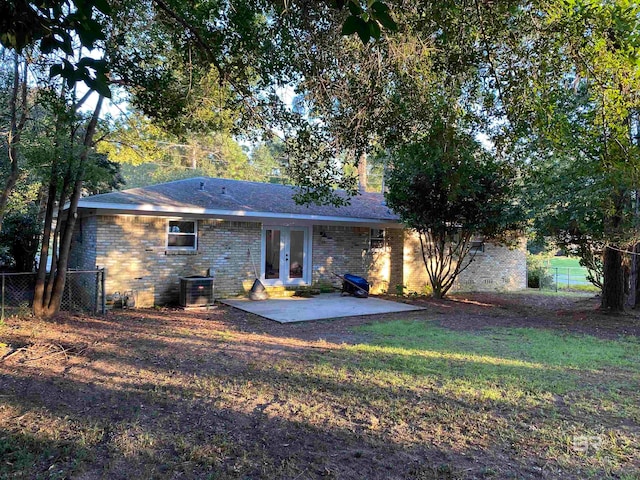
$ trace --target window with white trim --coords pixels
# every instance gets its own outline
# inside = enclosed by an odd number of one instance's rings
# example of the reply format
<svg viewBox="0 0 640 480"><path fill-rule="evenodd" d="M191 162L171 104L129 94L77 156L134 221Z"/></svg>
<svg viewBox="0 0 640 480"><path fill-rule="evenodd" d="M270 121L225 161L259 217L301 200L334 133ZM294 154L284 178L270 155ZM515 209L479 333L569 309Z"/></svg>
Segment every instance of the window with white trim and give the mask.
<svg viewBox="0 0 640 480"><path fill-rule="evenodd" d="M194 220L170 220L168 224L167 243L167 247L170 249L182 249L195 250L197 247L197 222Z"/></svg>
<svg viewBox="0 0 640 480"><path fill-rule="evenodd" d="M370 250L383 250L385 247L385 229L370 229Z"/></svg>

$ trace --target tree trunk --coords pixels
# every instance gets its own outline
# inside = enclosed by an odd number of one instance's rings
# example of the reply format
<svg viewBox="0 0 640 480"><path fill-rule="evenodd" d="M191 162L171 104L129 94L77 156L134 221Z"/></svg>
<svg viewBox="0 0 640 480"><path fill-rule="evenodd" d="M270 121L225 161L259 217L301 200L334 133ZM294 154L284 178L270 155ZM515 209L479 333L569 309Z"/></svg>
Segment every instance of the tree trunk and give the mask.
<svg viewBox="0 0 640 480"><path fill-rule="evenodd" d="M614 312L619 312L624 310L624 274L622 266L622 253L615 247L606 246L604 253L604 283L602 292L601 307L602 309Z"/></svg>
<svg viewBox="0 0 640 480"><path fill-rule="evenodd" d="M49 250L57 189L57 183L58 159L56 154L53 160L51 175L47 196L47 200L45 212L42 238L41 243L40 257L36 277L33 305L33 312L34 316L39 317L43 315L46 279L47 273L47 265L49 254Z"/></svg>
<svg viewBox="0 0 640 480"><path fill-rule="evenodd" d="M632 265L635 270L635 275L632 275L631 288L632 293L633 291L633 302L629 304L635 309L640 303L640 243L635 243L633 251L636 253L631 260L632 261Z"/></svg>
<svg viewBox="0 0 640 480"><path fill-rule="evenodd" d="M358 163L357 167L358 173L358 184L360 193L365 193L367 190L368 179L367 176L367 156L366 152L360 152L358 159Z"/></svg>
<svg viewBox="0 0 640 480"><path fill-rule="evenodd" d="M37 269L33 305L33 316L40 317L44 315L47 278L47 266L50 250L50 246L52 234L54 213L58 191L58 186L60 170L59 146L58 139L63 126L63 121L58 113L55 130L56 134L56 147L53 154L50 177L46 195L46 201L44 215L43 229L39 263Z"/></svg>
<svg viewBox="0 0 640 480"><path fill-rule="evenodd" d="M191 156L191 168L192 170L196 170L197 168L197 163L196 146L195 143L192 147Z"/></svg>
<svg viewBox="0 0 640 480"><path fill-rule="evenodd" d="M628 290L627 299L626 304L631 307L635 306L636 302L636 292L637 294L636 286L638 283L638 263L637 259L635 255L631 255L631 257L629 260L629 280L626 286ZM638 246L637 244L630 246L631 251L635 252Z"/></svg>
<svg viewBox="0 0 640 480"><path fill-rule="evenodd" d="M77 216L78 203L81 195L83 183L86 162L93 144L93 140L104 97L100 96L97 103L86 131L83 144L83 149L79 161L78 170L72 193L69 202L69 206L67 212L67 217L62 230L59 251L58 266L50 294L49 301L45 304L43 313L46 317L50 317L56 314L60 309L63 294L66 281L66 275L73 233Z"/></svg>
<svg viewBox="0 0 640 480"><path fill-rule="evenodd" d="M14 75L12 91L10 99L10 128L7 140L9 168L9 174L0 193L0 232L2 227L2 223L5 215L9 197L14 189L19 176L18 153L18 147L21 135L26 122L27 108L27 79L26 81L27 68L26 61L24 64L24 78L20 79L20 60L18 54L14 53Z"/></svg>
<svg viewBox="0 0 640 480"><path fill-rule="evenodd" d="M57 203L58 207L58 216L52 238L53 238L53 243L51 251L51 271L45 289L45 293L43 305L48 305L50 301L50 297L53 290L54 281L57 277L58 265L58 259L60 232L64 222L62 221L61 212L62 209L67 200L67 195L70 185L74 183L73 175L74 167L74 159L70 157L67 167L62 187Z"/></svg>

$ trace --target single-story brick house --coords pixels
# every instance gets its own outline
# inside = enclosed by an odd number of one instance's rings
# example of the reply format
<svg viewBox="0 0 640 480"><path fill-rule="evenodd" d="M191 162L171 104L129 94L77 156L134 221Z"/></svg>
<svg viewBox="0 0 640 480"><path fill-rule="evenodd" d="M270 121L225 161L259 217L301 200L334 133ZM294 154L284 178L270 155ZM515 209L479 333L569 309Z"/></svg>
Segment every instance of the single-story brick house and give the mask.
<svg viewBox="0 0 640 480"><path fill-rule="evenodd" d="M70 263L70 267L84 269L103 267L107 269L106 293L134 291L137 306L172 303L177 300L180 276L211 274L215 279L216 297L234 296L247 291L255 278L254 267L265 286L298 286L340 282L332 273L350 273L365 277L373 284L371 292L396 291L396 285L405 285L408 291L423 291L428 282L417 236L403 227L398 218L385 204L383 194L366 192L351 199L351 205L342 207L297 205L292 198L295 188L290 186L200 177L87 197L80 200ZM526 287L526 262L524 242L516 250L487 243L476 246L480 251L472 264L461 276L456 286L458 290L512 290Z"/></svg>

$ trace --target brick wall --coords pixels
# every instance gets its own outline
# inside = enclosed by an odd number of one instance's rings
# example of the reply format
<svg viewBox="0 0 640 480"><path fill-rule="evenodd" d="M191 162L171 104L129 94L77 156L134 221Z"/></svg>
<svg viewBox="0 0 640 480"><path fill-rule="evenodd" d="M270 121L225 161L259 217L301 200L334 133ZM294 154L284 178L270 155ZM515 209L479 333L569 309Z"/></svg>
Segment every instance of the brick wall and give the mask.
<svg viewBox="0 0 640 480"><path fill-rule="evenodd" d="M526 239L522 238L516 248L510 248L493 244L489 242L485 242L484 252L478 253L471 264L460 276L454 288L458 291L479 291L516 290L526 288L527 269L526 264Z"/></svg>
<svg viewBox="0 0 640 480"><path fill-rule="evenodd" d="M214 271L216 297L228 297L243 293L255 279L253 266L248 251L249 247L259 270L262 224L255 222L236 222L206 219L198 221L198 248L194 251L176 251L166 249L168 217L103 215L85 218L77 223L70 264L75 268L92 269L96 266L107 268L106 293L134 291L138 307L178 302L179 276L206 275L210 268ZM385 249L369 250L369 227L317 226L312 227L312 279L314 284L325 283L340 285L340 280L332 274L349 273L367 278L372 284L372 293L395 292L397 285L405 285L409 291L423 292L428 281L420 250L419 242L415 234L399 229L386 229ZM484 251L461 276L454 288L458 290L505 290L525 288L526 280L525 244L523 240L515 251L486 242Z"/></svg>
<svg viewBox="0 0 640 480"><path fill-rule="evenodd" d="M258 262L260 253L261 224L251 222L231 222L215 220L198 220L198 247L196 251L166 249L168 218L145 216L97 216L97 232L96 265L107 268L106 293L134 291L137 306L148 306L178 302L180 276L207 275L208 269L213 269L215 281L215 297L233 296L243 292L243 282L254 278L253 268L248 252L249 247Z"/></svg>
<svg viewBox="0 0 640 480"><path fill-rule="evenodd" d="M97 217L87 217L83 218L78 218L75 225L69 261L69 268L81 270L94 270L96 266L97 223Z"/></svg>
<svg viewBox="0 0 640 480"><path fill-rule="evenodd" d="M478 253L469 267L462 272L451 291L481 291L514 290L526 288L526 240L522 238L516 248L510 248L485 242L484 252ZM430 284L422 257L418 236L414 233L406 231L405 236L404 261L404 283L409 291L424 292L425 285Z"/></svg>
<svg viewBox="0 0 640 480"><path fill-rule="evenodd" d="M402 271L402 251L403 231L399 229L386 229L385 249L370 250L369 245L370 231L369 227L319 226L315 225L313 229L313 283L330 283L338 285L342 282L332 273L344 274L349 273L367 278L372 285L371 293L379 293L386 290L396 282L401 283Z"/></svg>
<svg viewBox="0 0 640 480"><path fill-rule="evenodd" d="M339 284L340 280L334 276L333 272L341 275L348 273L360 276L365 276L369 260L364 257L369 244L369 228L334 226L321 226L315 225L313 229L312 238L312 279L313 283L326 283Z"/></svg>

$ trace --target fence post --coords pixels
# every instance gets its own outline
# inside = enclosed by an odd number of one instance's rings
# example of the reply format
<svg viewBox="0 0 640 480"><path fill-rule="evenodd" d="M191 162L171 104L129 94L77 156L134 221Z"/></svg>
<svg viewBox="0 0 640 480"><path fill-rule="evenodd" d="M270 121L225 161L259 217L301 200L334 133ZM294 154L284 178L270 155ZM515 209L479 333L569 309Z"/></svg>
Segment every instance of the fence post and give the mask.
<svg viewBox="0 0 640 480"><path fill-rule="evenodd" d="M5 273L1 274L2 278L1 285L1 307L0 322L4 322L5 318Z"/></svg>
<svg viewBox="0 0 640 480"><path fill-rule="evenodd" d="M555 292L559 291L558 290L558 267L555 267Z"/></svg>
<svg viewBox="0 0 640 480"><path fill-rule="evenodd" d="M98 309L100 282L100 270L96 268L95 285L95 293L94 298L93 311L94 315L98 313Z"/></svg>
<svg viewBox="0 0 640 480"><path fill-rule="evenodd" d="M567 269L567 288L570 289L570 272L571 268L569 266Z"/></svg>
<svg viewBox="0 0 640 480"><path fill-rule="evenodd" d="M103 267L101 270L101 313L104 315L106 312L106 301L105 286L106 268Z"/></svg>

